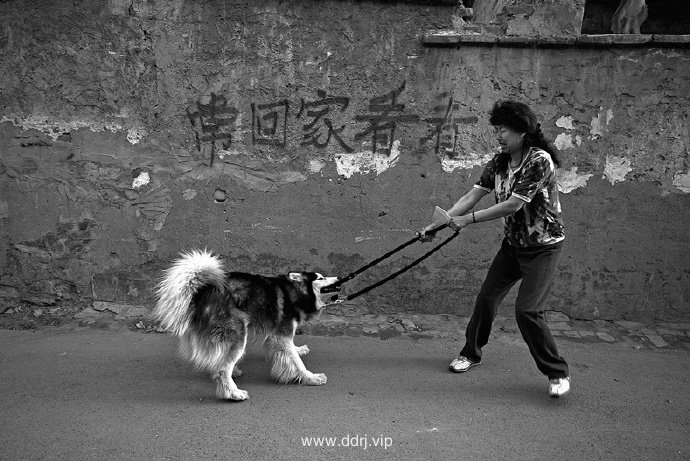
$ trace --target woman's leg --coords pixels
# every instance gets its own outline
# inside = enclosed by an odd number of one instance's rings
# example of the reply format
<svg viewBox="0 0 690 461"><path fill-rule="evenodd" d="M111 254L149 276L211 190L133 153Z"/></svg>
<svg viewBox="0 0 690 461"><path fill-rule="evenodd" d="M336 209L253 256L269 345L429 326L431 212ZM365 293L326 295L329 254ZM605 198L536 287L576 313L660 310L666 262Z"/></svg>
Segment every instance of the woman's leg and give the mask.
<svg viewBox="0 0 690 461"><path fill-rule="evenodd" d="M545 318L544 311L562 249L563 244L559 243L536 248L517 248L517 256L522 274L522 281L520 285L516 302L516 320L523 338L527 344L539 370L551 379L569 377L569 371L567 363L558 353L557 347Z"/></svg>
<svg viewBox="0 0 690 461"><path fill-rule="evenodd" d="M515 249L504 240L490 267L476 300L473 313L467 326L465 336L467 341L460 354L475 363L480 362L482 353L481 348L488 343L492 325L497 313L499 306L511 288L521 278L521 271L515 255Z"/></svg>

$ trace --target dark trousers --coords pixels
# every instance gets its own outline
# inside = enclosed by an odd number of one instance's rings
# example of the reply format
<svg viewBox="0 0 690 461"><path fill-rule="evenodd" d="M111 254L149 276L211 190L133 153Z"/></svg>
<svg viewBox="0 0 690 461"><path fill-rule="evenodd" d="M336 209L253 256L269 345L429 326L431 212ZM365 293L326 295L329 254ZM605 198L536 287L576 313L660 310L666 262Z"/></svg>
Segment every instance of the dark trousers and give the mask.
<svg viewBox="0 0 690 461"><path fill-rule="evenodd" d="M515 316L520 331L540 371L551 379L569 376L568 364L560 355L545 318L544 310L555 272L562 250L563 242L536 247L514 247L504 239L500 249L493 261L476 301L473 313L466 330L466 343L460 354L474 362L480 361L482 354L481 348L488 343L492 325L500 305L512 286L522 279L515 305Z"/></svg>

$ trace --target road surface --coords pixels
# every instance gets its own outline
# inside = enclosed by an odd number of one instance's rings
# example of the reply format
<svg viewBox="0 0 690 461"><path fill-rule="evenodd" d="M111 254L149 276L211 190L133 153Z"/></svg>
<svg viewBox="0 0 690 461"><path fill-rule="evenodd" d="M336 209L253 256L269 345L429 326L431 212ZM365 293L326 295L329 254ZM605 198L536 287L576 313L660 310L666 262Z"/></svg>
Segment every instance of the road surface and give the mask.
<svg viewBox="0 0 690 461"><path fill-rule="evenodd" d="M635 349L628 344L586 343L559 339L560 352L571 364L573 392L564 399L549 399L546 378L539 374L519 335L498 333L485 349L484 364L460 376L446 370L462 343L448 339L368 338L297 336L296 344L308 344L312 352L303 359L310 371L327 373L328 384L318 387L276 384L270 379L268 366L258 345L251 347L241 366L244 372L237 385L249 392L250 400L237 403L216 400L215 387L206 375L190 369L176 354L176 339L167 334L87 328L28 331L0 330L0 411L2 423L1 460L233 460L268 459L525 460L690 460L690 350Z"/></svg>

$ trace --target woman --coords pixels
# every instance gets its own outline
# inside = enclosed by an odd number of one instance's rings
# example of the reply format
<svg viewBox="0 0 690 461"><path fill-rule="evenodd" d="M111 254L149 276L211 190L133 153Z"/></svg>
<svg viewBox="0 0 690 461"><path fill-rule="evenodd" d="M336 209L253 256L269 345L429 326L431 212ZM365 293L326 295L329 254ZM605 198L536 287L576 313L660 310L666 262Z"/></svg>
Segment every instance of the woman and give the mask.
<svg viewBox="0 0 690 461"><path fill-rule="evenodd" d="M490 123L494 126L501 151L487 164L479 181L447 212L451 218L448 226L457 231L469 225L502 218L504 222L505 237L477 297L473 313L466 330L466 342L458 357L451 362L449 369L459 374L481 364L483 346L487 344L498 307L513 285L522 279L515 304L517 324L539 370L549 378L549 396L561 397L570 391L569 369L565 360L559 356L556 345L545 319L544 310L565 237L557 186L556 167L560 164L556 148L545 139L535 114L527 104L506 99L496 103L490 113ZM470 211L481 198L493 190L497 204L479 211ZM428 240L427 233L439 225L431 223L419 233Z"/></svg>

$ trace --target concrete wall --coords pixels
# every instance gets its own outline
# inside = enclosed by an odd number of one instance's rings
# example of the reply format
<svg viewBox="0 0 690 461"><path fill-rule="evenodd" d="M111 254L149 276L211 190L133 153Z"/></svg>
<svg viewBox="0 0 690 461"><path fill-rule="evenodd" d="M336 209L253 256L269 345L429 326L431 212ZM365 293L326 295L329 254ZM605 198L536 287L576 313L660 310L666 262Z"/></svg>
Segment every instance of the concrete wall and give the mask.
<svg viewBox="0 0 690 461"><path fill-rule="evenodd" d="M330 275L344 275L407 240L429 220L434 204L447 208L475 182L496 147L486 113L497 98L514 97L532 104L542 116L543 130L558 142L566 162L560 172L568 242L553 291L552 308L585 319L690 320L688 107L690 50L682 47L558 48L480 46L430 47L421 40L426 31L451 27L458 19L448 2L320 1L53 1L0 2L0 296L6 306L21 301L42 305L109 301L151 307L151 289L161 271L182 250L206 247L226 256L231 269L270 274L296 269L314 269ZM352 302L354 307L371 312L467 313L503 234L497 221L468 228L454 243L405 275ZM573 3L553 0L529 2L535 13L506 15L507 7L521 2L500 2L503 25L534 34L532 16L540 22ZM417 244L347 284L350 292L384 277L430 248ZM562 35L574 34L571 20ZM583 2L577 2L581 22Z"/></svg>

